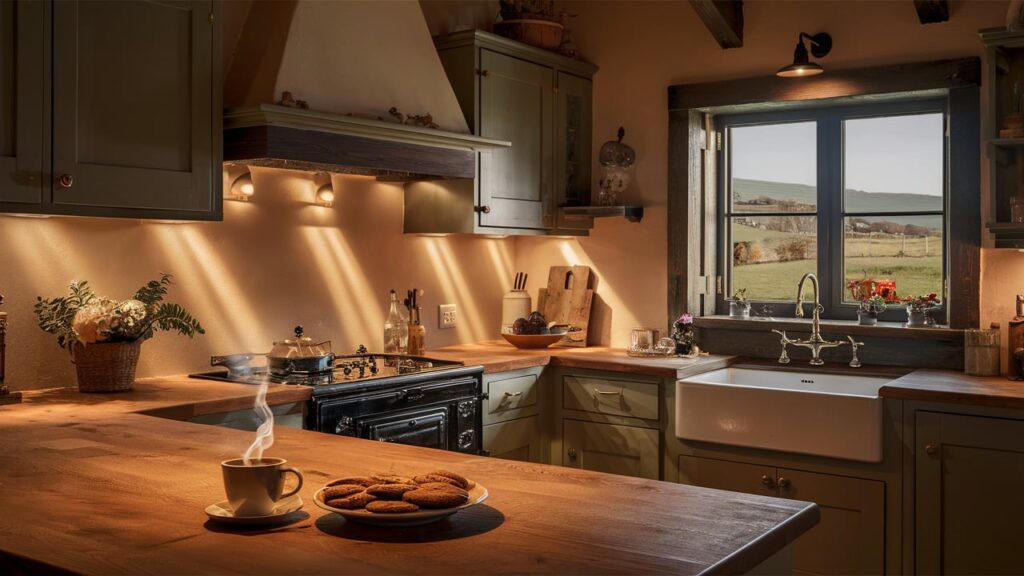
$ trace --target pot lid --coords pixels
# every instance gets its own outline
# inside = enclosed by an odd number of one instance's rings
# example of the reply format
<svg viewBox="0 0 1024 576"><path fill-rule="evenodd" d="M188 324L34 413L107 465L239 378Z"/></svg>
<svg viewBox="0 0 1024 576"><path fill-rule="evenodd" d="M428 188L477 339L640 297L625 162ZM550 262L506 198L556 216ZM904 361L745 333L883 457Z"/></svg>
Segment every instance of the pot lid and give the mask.
<svg viewBox="0 0 1024 576"><path fill-rule="evenodd" d="M274 345L267 357L275 358L315 357L330 354L331 350L331 341L314 342L312 338L304 335L303 327L300 325L295 327L293 337L274 342Z"/></svg>

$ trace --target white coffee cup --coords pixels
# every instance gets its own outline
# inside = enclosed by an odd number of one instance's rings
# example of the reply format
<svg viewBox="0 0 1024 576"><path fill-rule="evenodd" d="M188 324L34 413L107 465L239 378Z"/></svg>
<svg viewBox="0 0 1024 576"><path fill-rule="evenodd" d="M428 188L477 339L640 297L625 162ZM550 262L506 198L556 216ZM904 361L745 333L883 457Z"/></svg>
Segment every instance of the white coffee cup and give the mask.
<svg viewBox="0 0 1024 576"><path fill-rule="evenodd" d="M232 509L237 516L264 516L272 514L276 503L297 493L303 485L303 476L298 470L285 466L286 460L278 458L251 459L248 465L243 458L223 461L221 465L226 495ZM283 494L285 474L291 472L298 478L297 486Z"/></svg>

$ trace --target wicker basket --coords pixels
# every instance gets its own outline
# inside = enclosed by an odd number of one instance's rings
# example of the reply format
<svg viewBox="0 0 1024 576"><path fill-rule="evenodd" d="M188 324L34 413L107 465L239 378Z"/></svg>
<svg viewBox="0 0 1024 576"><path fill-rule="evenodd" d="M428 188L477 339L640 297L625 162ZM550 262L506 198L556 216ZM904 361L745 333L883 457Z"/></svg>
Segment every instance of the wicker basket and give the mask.
<svg viewBox="0 0 1024 576"><path fill-rule="evenodd" d="M131 342L99 343L86 345L76 344L73 353L73 357L76 368L79 390L83 392L117 392L131 389L135 376L142 340Z"/></svg>
<svg viewBox="0 0 1024 576"><path fill-rule="evenodd" d="M557 50L562 41L563 25L559 23L545 20L525 19L499 21L495 23L493 29L496 34L534 46L549 50Z"/></svg>

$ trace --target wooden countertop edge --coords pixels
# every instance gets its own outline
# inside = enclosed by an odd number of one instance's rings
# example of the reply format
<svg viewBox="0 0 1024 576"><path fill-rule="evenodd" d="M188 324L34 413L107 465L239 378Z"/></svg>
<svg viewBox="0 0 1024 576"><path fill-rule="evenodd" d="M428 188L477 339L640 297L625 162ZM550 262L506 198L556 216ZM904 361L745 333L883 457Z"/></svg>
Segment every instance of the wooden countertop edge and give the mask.
<svg viewBox="0 0 1024 576"><path fill-rule="evenodd" d="M723 575L746 574L793 542L798 537L804 534L820 522L820 509L816 503L809 503L804 508L766 533L745 545L703 571L701 575Z"/></svg>

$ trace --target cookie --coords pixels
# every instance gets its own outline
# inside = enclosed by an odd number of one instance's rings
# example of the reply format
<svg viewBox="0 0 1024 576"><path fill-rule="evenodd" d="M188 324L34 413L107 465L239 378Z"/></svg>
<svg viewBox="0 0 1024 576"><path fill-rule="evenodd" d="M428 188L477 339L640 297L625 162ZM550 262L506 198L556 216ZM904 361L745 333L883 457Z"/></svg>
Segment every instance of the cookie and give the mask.
<svg viewBox="0 0 1024 576"><path fill-rule="evenodd" d="M468 495L463 490L462 493L453 490L433 489L423 489L421 488L407 492L403 495L403 499L407 502L411 502L421 507L428 508L447 508L459 506L469 501Z"/></svg>
<svg viewBox="0 0 1024 576"><path fill-rule="evenodd" d="M457 480L444 476L432 474L427 474L423 475L414 476L413 481L418 484L437 483L445 483L462 489Z"/></svg>
<svg viewBox="0 0 1024 576"><path fill-rule="evenodd" d="M377 484L366 488L366 492L380 499L389 500L400 500L404 493L418 488L419 486L415 484Z"/></svg>
<svg viewBox="0 0 1024 576"><path fill-rule="evenodd" d="M365 492L359 492L349 496L330 500L326 502L327 505L336 508L351 510L361 509L371 502L375 501L376 497Z"/></svg>
<svg viewBox="0 0 1024 576"><path fill-rule="evenodd" d="M448 471L440 470L442 471L433 471L427 475L444 477L454 481L459 488L466 489L470 488L470 481L458 474Z"/></svg>
<svg viewBox="0 0 1024 576"><path fill-rule="evenodd" d="M359 486L367 487L378 483L369 477L347 477L331 481L327 486L332 486L344 484L361 485Z"/></svg>
<svg viewBox="0 0 1024 576"><path fill-rule="evenodd" d="M376 474L371 477L375 484L413 484L412 480L408 478L391 474L383 473L379 474Z"/></svg>
<svg viewBox="0 0 1024 576"><path fill-rule="evenodd" d="M338 498L342 498L360 492L364 491L365 487L357 484L337 484L333 485L330 485L324 489L323 494L324 501L332 500Z"/></svg>
<svg viewBox="0 0 1024 576"><path fill-rule="evenodd" d="M422 484L417 488L424 490L441 490L468 495L468 492L451 484L440 482L431 482L429 483Z"/></svg>
<svg viewBox="0 0 1024 576"><path fill-rule="evenodd" d="M414 512L420 510L416 504L399 500L377 500L367 504L366 509L371 512L378 513L401 513Z"/></svg>

